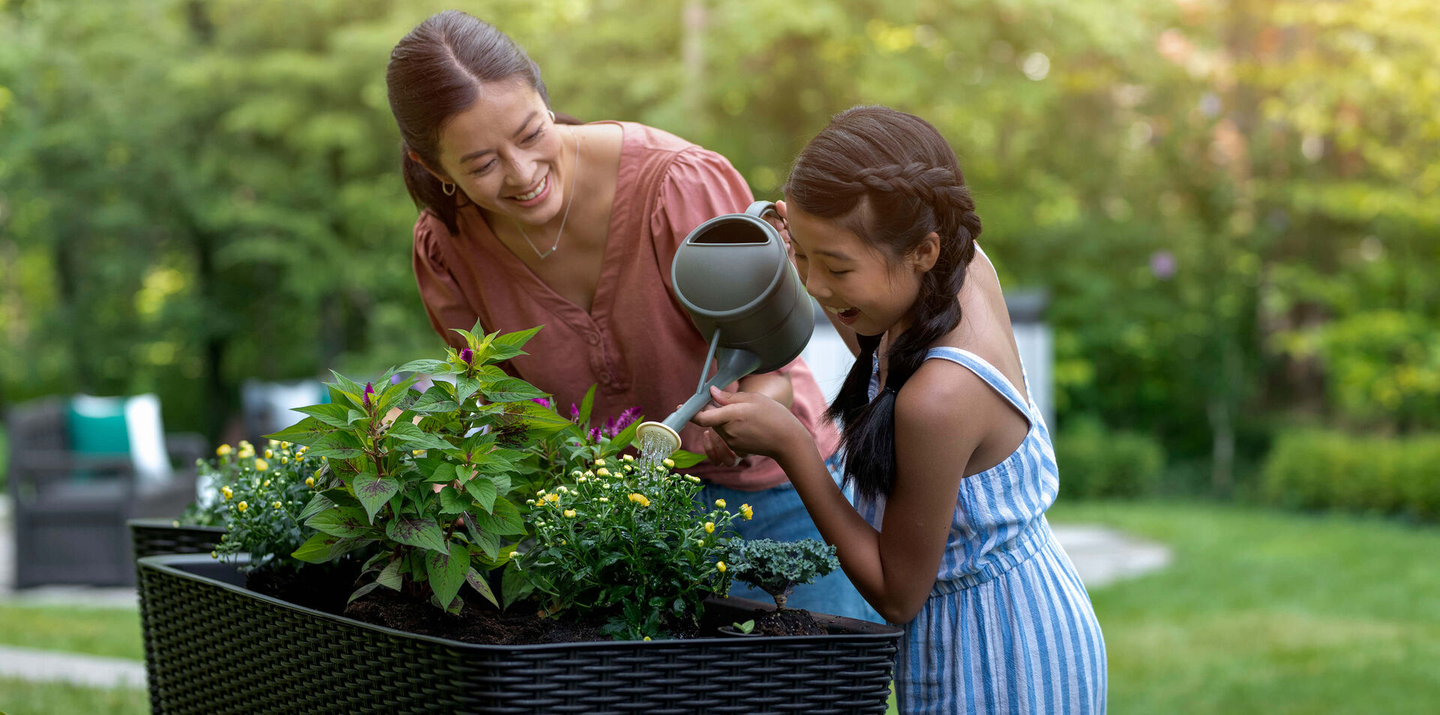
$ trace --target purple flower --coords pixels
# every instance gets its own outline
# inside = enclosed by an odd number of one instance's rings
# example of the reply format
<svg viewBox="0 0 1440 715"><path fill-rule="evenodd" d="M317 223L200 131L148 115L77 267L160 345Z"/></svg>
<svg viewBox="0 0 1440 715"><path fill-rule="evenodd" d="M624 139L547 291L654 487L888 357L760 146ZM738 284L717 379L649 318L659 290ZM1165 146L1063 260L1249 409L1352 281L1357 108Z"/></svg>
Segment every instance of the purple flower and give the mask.
<svg viewBox="0 0 1440 715"><path fill-rule="evenodd" d="M578 406L573 403L572 402L570 416L571 421L578 421L580 416L580 411Z"/></svg>
<svg viewBox="0 0 1440 715"><path fill-rule="evenodd" d="M473 364L474 354L472 348L466 347L460 351L459 356L460 360L469 365Z"/></svg>
<svg viewBox="0 0 1440 715"><path fill-rule="evenodd" d="M551 406L550 400L546 398L535 398L530 401L535 403L547 408Z"/></svg>
<svg viewBox="0 0 1440 715"><path fill-rule="evenodd" d="M391 385L397 385L401 382L403 378L400 374L395 374L390 380Z"/></svg>
<svg viewBox="0 0 1440 715"><path fill-rule="evenodd" d="M362 402L364 406L368 407L372 405L372 399L375 393L372 383L367 382L362 398Z"/></svg>
<svg viewBox="0 0 1440 715"><path fill-rule="evenodd" d="M637 406L626 410L617 418L615 426L618 431L623 430L637 420L640 415L640 408Z"/></svg>
<svg viewBox="0 0 1440 715"><path fill-rule="evenodd" d="M615 426L615 422L614 418L608 418L601 429L601 433L607 436L613 436L619 433Z"/></svg>
<svg viewBox="0 0 1440 715"><path fill-rule="evenodd" d="M594 428L590 430L588 437L590 442L597 442L600 437L600 428Z"/></svg>
<svg viewBox="0 0 1440 715"><path fill-rule="evenodd" d="M1153 253L1150 258L1150 268L1154 276L1160 280L1167 280L1173 277L1177 269L1177 262L1174 254L1167 250L1161 250Z"/></svg>

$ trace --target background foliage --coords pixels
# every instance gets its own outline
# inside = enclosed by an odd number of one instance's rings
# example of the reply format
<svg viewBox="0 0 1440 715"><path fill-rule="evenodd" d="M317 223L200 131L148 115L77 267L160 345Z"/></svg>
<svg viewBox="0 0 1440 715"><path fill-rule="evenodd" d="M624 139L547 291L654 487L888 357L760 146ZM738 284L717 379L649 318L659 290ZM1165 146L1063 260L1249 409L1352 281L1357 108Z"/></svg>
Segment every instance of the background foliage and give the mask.
<svg viewBox="0 0 1440 715"><path fill-rule="evenodd" d="M1051 295L1060 429L1079 416L1154 437L1191 488L1224 494L1245 489L1275 435L1299 424L1392 435L1440 429L1440 202L1440 62L1440 6L1425 0L1164 0L870 0L641 2L637 0L498 0L457 4L512 34L542 66L556 108L584 119L630 119L664 128L726 154L761 196L774 197L791 157L832 113L858 103L883 103L922 115L951 139L976 190L987 245L1008 286L1043 286ZM50 393L161 393L170 429L201 429L217 439L235 412L239 381L374 371L434 346L411 275L408 244L414 215L398 176L398 137L386 107L383 71L390 47L423 17L456 2L200 0L0 1L0 404Z"/></svg>

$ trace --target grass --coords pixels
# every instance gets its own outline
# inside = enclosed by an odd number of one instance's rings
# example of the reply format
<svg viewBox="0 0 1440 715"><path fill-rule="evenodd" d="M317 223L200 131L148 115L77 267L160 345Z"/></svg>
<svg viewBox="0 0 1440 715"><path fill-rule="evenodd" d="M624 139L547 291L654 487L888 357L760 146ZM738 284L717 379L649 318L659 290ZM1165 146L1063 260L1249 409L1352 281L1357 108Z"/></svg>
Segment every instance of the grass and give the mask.
<svg viewBox="0 0 1440 715"><path fill-rule="evenodd" d="M1068 505L1052 510L1053 521L1105 523L1171 545L1175 562L1163 572L1093 591L1091 596L1105 634L1109 660L1109 710L1116 715L1163 712L1288 715L1362 712L1372 714L1431 712L1440 695L1440 569L1434 567L1440 551L1440 530L1369 518L1336 515L1314 516L1222 505L1096 503Z"/></svg>
<svg viewBox="0 0 1440 715"><path fill-rule="evenodd" d="M144 658L138 610L114 608L71 608L53 605L37 606L0 603L0 644L32 648L137 660Z"/></svg>
<svg viewBox="0 0 1440 715"><path fill-rule="evenodd" d="M137 689L120 689L108 690L82 687L59 683L37 683L11 679L0 678L0 712L16 715L69 715L73 714L98 715L147 715L150 711L147 692Z"/></svg>

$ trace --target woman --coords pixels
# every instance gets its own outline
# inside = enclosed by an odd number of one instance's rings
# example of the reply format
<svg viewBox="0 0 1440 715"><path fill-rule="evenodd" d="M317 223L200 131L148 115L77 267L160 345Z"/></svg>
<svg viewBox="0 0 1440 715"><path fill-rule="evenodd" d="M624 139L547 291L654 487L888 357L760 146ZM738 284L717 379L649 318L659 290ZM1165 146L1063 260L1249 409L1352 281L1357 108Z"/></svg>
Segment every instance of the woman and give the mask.
<svg viewBox="0 0 1440 715"><path fill-rule="evenodd" d="M577 403L595 383L594 415L616 415L636 405L649 418L664 416L691 395L708 346L672 293L670 266L678 245L695 226L717 215L743 211L753 199L745 182L723 157L660 130L629 122L560 123L551 111L538 67L501 31L464 13L450 11L429 17L396 45L386 74L390 103L404 142L404 180L421 211L414 230L414 267L425 308L437 333L458 347L456 328L510 331L545 325L527 347L532 354L509 361L505 369L555 395L559 405ZM683 448L707 453L710 462L687 471L708 481L704 499L751 504L755 520L738 522L743 537L789 539L819 537L781 468L770 458L736 456L710 431L691 426L681 432ZM774 373L743 378L738 388L770 396L803 422L826 456L834 455L839 435L824 415L824 398L803 360ZM790 603L815 611L878 619L842 575L837 573L796 592ZM731 595L764 598L763 591L735 588Z"/></svg>

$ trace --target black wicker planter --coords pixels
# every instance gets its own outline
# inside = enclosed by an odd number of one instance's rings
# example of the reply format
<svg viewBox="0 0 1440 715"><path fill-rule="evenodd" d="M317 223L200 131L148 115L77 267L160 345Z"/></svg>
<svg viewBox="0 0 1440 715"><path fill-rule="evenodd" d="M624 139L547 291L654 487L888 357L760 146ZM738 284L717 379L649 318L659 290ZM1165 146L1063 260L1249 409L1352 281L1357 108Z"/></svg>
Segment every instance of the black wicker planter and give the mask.
<svg viewBox="0 0 1440 715"><path fill-rule="evenodd" d="M142 518L127 520L130 533L132 548L135 559L151 556L173 554L208 554L217 547L226 531L224 527L190 526L177 526L174 519L158 518Z"/></svg>
<svg viewBox="0 0 1440 715"><path fill-rule="evenodd" d="M816 619L850 634L801 637L711 638L675 641L574 643L519 646L487 646L410 634L304 608L246 590L234 566L196 555L146 557L138 562L142 618L153 711L157 713L482 713L486 714L639 713L658 715L789 713L844 715L885 712L900 629L821 614ZM753 612L760 602L722 598L707 606L707 631Z"/></svg>

